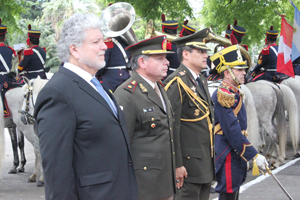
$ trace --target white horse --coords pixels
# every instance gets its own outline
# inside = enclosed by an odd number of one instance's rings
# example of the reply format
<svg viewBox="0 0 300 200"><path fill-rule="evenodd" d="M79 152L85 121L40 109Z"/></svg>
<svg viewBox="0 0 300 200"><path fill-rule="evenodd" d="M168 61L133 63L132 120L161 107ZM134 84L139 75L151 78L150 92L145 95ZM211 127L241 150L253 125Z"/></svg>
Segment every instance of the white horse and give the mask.
<svg viewBox="0 0 300 200"><path fill-rule="evenodd" d="M27 84L22 87L12 89L6 92L5 97L6 95L7 103L11 112L11 117L10 121L11 121L16 125L17 129L22 132L27 140L33 145L35 154L35 166L33 174L29 177L28 182L36 182L36 178L40 172L41 175L37 184L37 186L43 186L43 175L41 163L41 157L39 147L39 141L34 129L34 125L24 125L20 118L21 116L19 112L21 109L24 101L24 94L27 94L29 89L33 89L36 95L40 91L41 87L43 87L48 80L41 79L38 77L37 79L33 79L28 83L28 79L24 79ZM5 121L3 114L0 117L0 122ZM32 99L36 100L36 96L33 95ZM3 125L0 129L3 130L5 126ZM0 98L0 103L2 106L2 99ZM35 84L36 81L39 84Z"/></svg>
<svg viewBox="0 0 300 200"><path fill-rule="evenodd" d="M246 84L246 85L250 90L254 98L256 110L257 110L260 125L265 132L270 136L272 142L269 146L266 156L269 160L270 163L277 167L282 163L285 157L286 141L286 130L284 110L287 110L290 114L290 118L289 122L290 128L290 132L294 148L294 152L298 142L298 128L299 124L298 115L298 106L294 95L292 91L287 87L283 85L282 86L273 84L273 83L266 81L258 81Z"/></svg>

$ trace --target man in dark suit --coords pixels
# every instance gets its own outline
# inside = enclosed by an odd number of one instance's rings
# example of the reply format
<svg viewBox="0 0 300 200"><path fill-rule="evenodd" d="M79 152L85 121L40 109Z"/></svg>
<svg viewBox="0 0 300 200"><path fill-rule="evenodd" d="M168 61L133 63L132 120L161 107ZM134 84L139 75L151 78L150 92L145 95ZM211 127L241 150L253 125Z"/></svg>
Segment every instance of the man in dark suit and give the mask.
<svg viewBox="0 0 300 200"><path fill-rule="evenodd" d="M208 34L209 29L204 29L191 35L173 40L177 47L178 58L181 63L178 69L167 78L164 82L166 90L175 114L174 129L174 137L176 161L176 179L178 180L177 187L180 188L176 194L175 199L180 199L184 200L189 199L202 200L209 199L211 182L215 180L214 171L214 154L213 120L213 105L208 91L206 79L200 73L207 66L207 50L210 50L205 44L204 39Z"/></svg>
<svg viewBox="0 0 300 200"><path fill-rule="evenodd" d="M137 199L137 188L129 145L128 133L124 114L119 108L114 98L109 91L105 91L94 75L100 69L105 66L104 54L107 47L103 41L103 36L100 30L101 23L96 15L75 14L67 20L64 24L58 46L59 57L64 64L41 91L37 98L34 115L36 120L45 179L45 199L64 199L68 200L87 199L124 200Z"/></svg>
<svg viewBox="0 0 300 200"><path fill-rule="evenodd" d="M167 71L169 62L166 58L166 53L174 53L166 51L166 40L164 36L160 36L145 40L130 46L126 49L131 53L131 59L130 63L133 70L131 78L117 88L114 94L124 112L126 117L130 140L134 167L137 180L138 190L138 196L140 200L173 200L173 196L175 192L175 160L173 140L173 115L169 100L160 80L167 75Z"/></svg>

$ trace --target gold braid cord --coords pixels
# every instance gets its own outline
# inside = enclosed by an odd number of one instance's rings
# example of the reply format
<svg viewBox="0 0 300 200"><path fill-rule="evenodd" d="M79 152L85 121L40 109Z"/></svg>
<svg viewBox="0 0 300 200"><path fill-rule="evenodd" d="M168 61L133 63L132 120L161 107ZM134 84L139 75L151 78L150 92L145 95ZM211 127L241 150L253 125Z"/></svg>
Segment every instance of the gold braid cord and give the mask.
<svg viewBox="0 0 300 200"><path fill-rule="evenodd" d="M213 143L213 126L209 117L210 112L209 110L208 103L195 94L182 80L180 77L174 77L165 87L165 91L167 91L172 83L175 81L177 81L179 91L181 99L181 104L182 102L182 96L181 87L183 88L186 93L196 106L204 115L198 118L194 119L185 119L181 118L181 121L190 122L194 122L204 120L202 119L207 118L209 132L210 132L211 151L211 157L213 157L214 148ZM200 108L200 107L197 103L197 102L203 106L204 110Z"/></svg>
<svg viewBox="0 0 300 200"><path fill-rule="evenodd" d="M230 94L226 92L223 92L221 89L223 88L227 90L229 90L225 87L220 86L218 89L217 95L217 99L218 101L221 105L222 106L227 108L231 108L234 105L235 101L235 94Z"/></svg>

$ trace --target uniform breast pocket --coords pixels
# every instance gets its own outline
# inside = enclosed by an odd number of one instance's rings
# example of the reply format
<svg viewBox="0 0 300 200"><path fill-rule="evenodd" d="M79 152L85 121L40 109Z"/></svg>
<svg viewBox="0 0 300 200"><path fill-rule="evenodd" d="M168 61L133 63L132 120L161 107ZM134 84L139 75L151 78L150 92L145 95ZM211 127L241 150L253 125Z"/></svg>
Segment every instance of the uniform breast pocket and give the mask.
<svg viewBox="0 0 300 200"><path fill-rule="evenodd" d="M161 119L160 115L157 111L153 111L153 112L142 113L141 115L142 127L142 134L145 136L155 136L159 134L160 134L157 128L160 123Z"/></svg>

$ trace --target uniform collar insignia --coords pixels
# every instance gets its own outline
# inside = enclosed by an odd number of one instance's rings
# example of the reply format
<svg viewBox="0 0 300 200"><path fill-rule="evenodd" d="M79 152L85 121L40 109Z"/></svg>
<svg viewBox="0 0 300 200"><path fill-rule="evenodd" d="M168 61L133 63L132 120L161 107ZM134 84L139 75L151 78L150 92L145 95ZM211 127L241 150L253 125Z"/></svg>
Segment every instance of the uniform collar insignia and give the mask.
<svg viewBox="0 0 300 200"><path fill-rule="evenodd" d="M196 92L196 87L194 86L193 85L190 89L194 92Z"/></svg>
<svg viewBox="0 0 300 200"><path fill-rule="evenodd" d="M147 90L143 84L141 82L139 85L142 91L143 92L147 92Z"/></svg>

